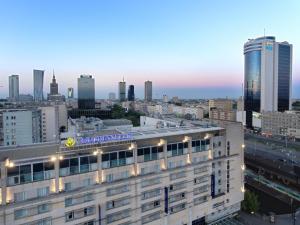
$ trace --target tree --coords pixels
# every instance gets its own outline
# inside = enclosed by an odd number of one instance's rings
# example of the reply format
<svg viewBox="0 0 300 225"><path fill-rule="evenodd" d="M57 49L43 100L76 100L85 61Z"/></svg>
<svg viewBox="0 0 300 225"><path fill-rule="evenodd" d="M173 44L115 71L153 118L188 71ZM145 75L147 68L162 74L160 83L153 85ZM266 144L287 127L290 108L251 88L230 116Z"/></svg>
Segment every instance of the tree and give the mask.
<svg viewBox="0 0 300 225"><path fill-rule="evenodd" d="M242 203L242 210L252 214L258 212L260 204L259 201L258 197L255 193L248 190L245 193L244 197L244 201Z"/></svg>

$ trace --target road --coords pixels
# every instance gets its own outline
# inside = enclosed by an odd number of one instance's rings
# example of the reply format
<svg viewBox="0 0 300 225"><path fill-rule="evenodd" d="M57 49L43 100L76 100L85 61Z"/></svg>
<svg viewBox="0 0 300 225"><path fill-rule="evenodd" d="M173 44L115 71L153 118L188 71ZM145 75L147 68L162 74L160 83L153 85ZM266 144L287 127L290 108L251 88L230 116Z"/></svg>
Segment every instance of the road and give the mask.
<svg viewBox="0 0 300 225"><path fill-rule="evenodd" d="M246 145L245 149L246 153L249 153L254 155L258 155L262 157L267 158L271 160L277 160L290 165L299 165L300 167L300 153L299 151L295 151L281 147L279 147L273 144L264 144L260 142L256 142L255 140L245 140L245 145Z"/></svg>

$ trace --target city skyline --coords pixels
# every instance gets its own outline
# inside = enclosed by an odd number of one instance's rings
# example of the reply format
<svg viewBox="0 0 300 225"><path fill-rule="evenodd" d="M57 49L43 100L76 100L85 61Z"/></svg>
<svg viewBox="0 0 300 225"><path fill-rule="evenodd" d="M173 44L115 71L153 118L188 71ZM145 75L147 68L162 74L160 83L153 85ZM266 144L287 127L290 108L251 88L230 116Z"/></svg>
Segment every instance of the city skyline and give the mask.
<svg viewBox="0 0 300 225"><path fill-rule="evenodd" d="M300 44L298 39L299 31L289 28L297 26L299 2L291 1L275 5L268 2L258 3L262 7L257 8L255 2L245 9L242 2L221 3L217 7L212 3L207 3L196 1L191 1L185 4L178 1L142 3L134 1L125 4L121 2L115 4L90 2L90 4L77 3L72 5L53 1L50 3L33 1L15 4L5 2L0 10L0 24L4 34L0 37L1 59L0 81L0 97L8 97L8 76L15 74L20 75L20 93L32 93L32 69L38 69L45 70L44 94L48 93L48 85L51 81L53 68L55 70L60 93L66 95L67 87L73 87L76 94L76 78L81 74L92 74L95 79L96 93L96 98L107 98L108 93L112 91L117 93L118 83L124 76L127 83L135 84L136 90L136 97L143 98L143 82L149 79L153 81L153 98L161 98L163 94L184 98L237 97L241 95L244 71L243 44L250 38L256 38L265 34L275 36L278 40L291 42L294 47L293 72L293 98L300 98L300 74L299 55ZM290 12L279 19L278 14L279 10ZM246 16L255 9L255 17Z"/></svg>

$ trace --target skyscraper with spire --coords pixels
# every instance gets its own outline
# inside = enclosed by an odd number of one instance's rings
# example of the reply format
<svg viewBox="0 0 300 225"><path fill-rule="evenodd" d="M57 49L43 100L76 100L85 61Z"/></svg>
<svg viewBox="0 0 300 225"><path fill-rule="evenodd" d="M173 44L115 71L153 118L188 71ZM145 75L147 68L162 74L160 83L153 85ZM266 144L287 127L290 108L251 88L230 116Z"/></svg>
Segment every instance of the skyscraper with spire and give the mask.
<svg viewBox="0 0 300 225"><path fill-rule="evenodd" d="M50 95L58 95L58 83L56 81L55 75L53 70L53 74L52 81L50 84Z"/></svg>

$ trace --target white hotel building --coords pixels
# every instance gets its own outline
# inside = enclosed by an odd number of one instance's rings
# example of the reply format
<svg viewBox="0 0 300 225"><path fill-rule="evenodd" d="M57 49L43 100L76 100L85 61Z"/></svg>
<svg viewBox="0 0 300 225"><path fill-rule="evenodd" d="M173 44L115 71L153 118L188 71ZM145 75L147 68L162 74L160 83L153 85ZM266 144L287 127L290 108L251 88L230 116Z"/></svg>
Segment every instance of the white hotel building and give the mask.
<svg viewBox="0 0 300 225"><path fill-rule="evenodd" d="M79 137L73 147L67 147L63 144L39 144L24 146L0 148L1 184L0 189L0 224L7 225L48 225L53 224L100 225L138 225L142 224L157 225L199 225L209 223L225 216L233 215L240 210L240 204L243 199L244 186L243 137L243 129L240 123L228 123L225 128L213 126L204 126L152 129L132 129L129 135L123 134L128 139L95 143L81 144ZM100 136L123 133L116 129L101 131Z"/></svg>

